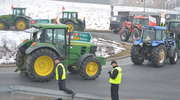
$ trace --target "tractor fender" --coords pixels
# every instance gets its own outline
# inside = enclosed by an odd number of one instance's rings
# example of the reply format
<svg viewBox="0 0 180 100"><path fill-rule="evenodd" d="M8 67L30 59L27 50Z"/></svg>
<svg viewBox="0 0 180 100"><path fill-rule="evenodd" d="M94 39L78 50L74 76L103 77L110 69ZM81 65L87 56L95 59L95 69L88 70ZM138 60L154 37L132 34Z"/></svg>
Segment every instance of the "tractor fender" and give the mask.
<svg viewBox="0 0 180 100"><path fill-rule="evenodd" d="M81 61L82 63L86 58L91 57L95 56L93 55L95 54L86 54L82 55L79 59L77 63L77 66L80 66L81 65Z"/></svg>
<svg viewBox="0 0 180 100"><path fill-rule="evenodd" d="M50 45L39 45L35 46L31 46L27 49L26 49L25 53L28 55L37 50L46 48L51 50L55 52L59 57L63 58L63 54L62 56L61 52L58 51L54 46Z"/></svg>
<svg viewBox="0 0 180 100"><path fill-rule="evenodd" d="M152 44L153 47L160 46L160 45L164 45L164 41L153 41Z"/></svg>
<svg viewBox="0 0 180 100"><path fill-rule="evenodd" d="M174 52L176 51L176 47L174 46L170 48L169 47L168 53L168 57L174 57Z"/></svg>

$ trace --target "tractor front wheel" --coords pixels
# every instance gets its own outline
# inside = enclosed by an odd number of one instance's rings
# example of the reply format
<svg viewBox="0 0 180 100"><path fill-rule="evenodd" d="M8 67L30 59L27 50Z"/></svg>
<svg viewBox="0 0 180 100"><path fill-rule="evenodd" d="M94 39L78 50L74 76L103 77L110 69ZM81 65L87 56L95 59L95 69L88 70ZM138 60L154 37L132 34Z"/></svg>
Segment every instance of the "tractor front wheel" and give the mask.
<svg viewBox="0 0 180 100"><path fill-rule="evenodd" d="M29 55L27 57L26 62L27 66L26 64L27 73L29 78L34 81L38 81L42 82L44 81L48 81L52 79L53 79L54 75L55 66L54 61L57 56L56 57L56 53L51 50L47 49L40 49L38 50L37 50L33 52Z"/></svg>
<svg viewBox="0 0 180 100"><path fill-rule="evenodd" d="M131 59L133 63L137 65L141 65L144 61L144 56L143 58L141 47L139 46L132 46L131 51Z"/></svg>
<svg viewBox="0 0 180 100"><path fill-rule="evenodd" d="M17 20L15 25L16 29L17 30L21 31L27 29L28 27L28 25L25 19L19 19Z"/></svg>
<svg viewBox="0 0 180 100"><path fill-rule="evenodd" d="M74 23L70 22L69 22L64 23L68 26L68 32L73 32L74 30Z"/></svg>
<svg viewBox="0 0 180 100"><path fill-rule="evenodd" d="M128 41L129 39L129 34L128 29L124 29L120 34L120 37L121 41Z"/></svg>
<svg viewBox="0 0 180 100"><path fill-rule="evenodd" d="M95 79L100 75L102 68L100 63L96 57L91 56L86 58L81 62L80 71L80 75L83 79L88 80L94 80Z"/></svg>
<svg viewBox="0 0 180 100"><path fill-rule="evenodd" d="M151 60L152 64L156 67L160 67L164 65L166 58L166 51L164 46L162 44L161 46L155 47L152 49L152 56Z"/></svg>
<svg viewBox="0 0 180 100"><path fill-rule="evenodd" d="M0 22L0 30L6 30L7 29L7 25L3 22Z"/></svg>
<svg viewBox="0 0 180 100"><path fill-rule="evenodd" d="M178 60L178 51L176 50L175 49L173 57L171 57L169 58L170 64L176 64Z"/></svg>

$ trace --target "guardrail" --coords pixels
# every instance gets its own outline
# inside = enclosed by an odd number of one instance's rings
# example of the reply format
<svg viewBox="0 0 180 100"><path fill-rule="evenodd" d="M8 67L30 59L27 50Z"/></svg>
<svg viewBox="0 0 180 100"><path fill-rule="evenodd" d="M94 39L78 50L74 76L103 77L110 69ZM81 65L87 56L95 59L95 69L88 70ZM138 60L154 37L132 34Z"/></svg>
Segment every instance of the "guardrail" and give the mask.
<svg viewBox="0 0 180 100"><path fill-rule="evenodd" d="M13 95L15 95L17 93L29 95L40 96L52 97L56 98L60 98L64 100L65 99L72 99L72 95L68 94L65 93L65 92L57 90L46 89L34 87L25 86L21 86L15 85L17 86L10 86L8 91ZM92 95L87 94L77 93L73 99L74 100L104 100L104 98L98 96Z"/></svg>

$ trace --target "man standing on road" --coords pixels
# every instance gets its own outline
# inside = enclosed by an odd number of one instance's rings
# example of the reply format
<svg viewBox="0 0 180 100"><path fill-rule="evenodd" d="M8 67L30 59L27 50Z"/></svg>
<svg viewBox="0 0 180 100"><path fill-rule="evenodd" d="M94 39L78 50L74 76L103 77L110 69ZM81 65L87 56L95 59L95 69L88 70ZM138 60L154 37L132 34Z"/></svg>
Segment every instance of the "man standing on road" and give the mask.
<svg viewBox="0 0 180 100"><path fill-rule="evenodd" d="M61 62L59 58L55 58L56 70L55 68L56 79L58 82L59 90L61 90L69 94L72 94L72 98L74 98L75 93L71 90L66 88L66 83L65 82L67 78L67 73L66 69L62 63ZM57 100L61 100L63 99L59 99Z"/></svg>
<svg viewBox="0 0 180 100"><path fill-rule="evenodd" d="M118 95L119 88L119 84L121 84L122 78L122 71L121 67L118 66L117 62L113 60L111 63L111 64L113 68L112 70L108 72L110 77L109 80L110 85L111 83L111 99L114 100L119 100L119 93Z"/></svg>

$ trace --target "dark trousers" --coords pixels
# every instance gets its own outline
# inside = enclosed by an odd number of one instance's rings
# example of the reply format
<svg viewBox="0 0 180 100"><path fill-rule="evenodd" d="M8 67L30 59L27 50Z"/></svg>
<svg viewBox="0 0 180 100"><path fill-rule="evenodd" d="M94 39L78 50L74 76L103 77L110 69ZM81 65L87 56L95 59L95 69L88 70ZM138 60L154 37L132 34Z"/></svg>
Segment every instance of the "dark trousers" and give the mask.
<svg viewBox="0 0 180 100"><path fill-rule="evenodd" d="M111 100L119 100L119 93L118 95L119 85L117 84L111 84Z"/></svg>
<svg viewBox="0 0 180 100"><path fill-rule="evenodd" d="M69 94L73 94L73 91L69 89L66 88L66 80L58 80L59 91L60 90L61 90Z"/></svg>

